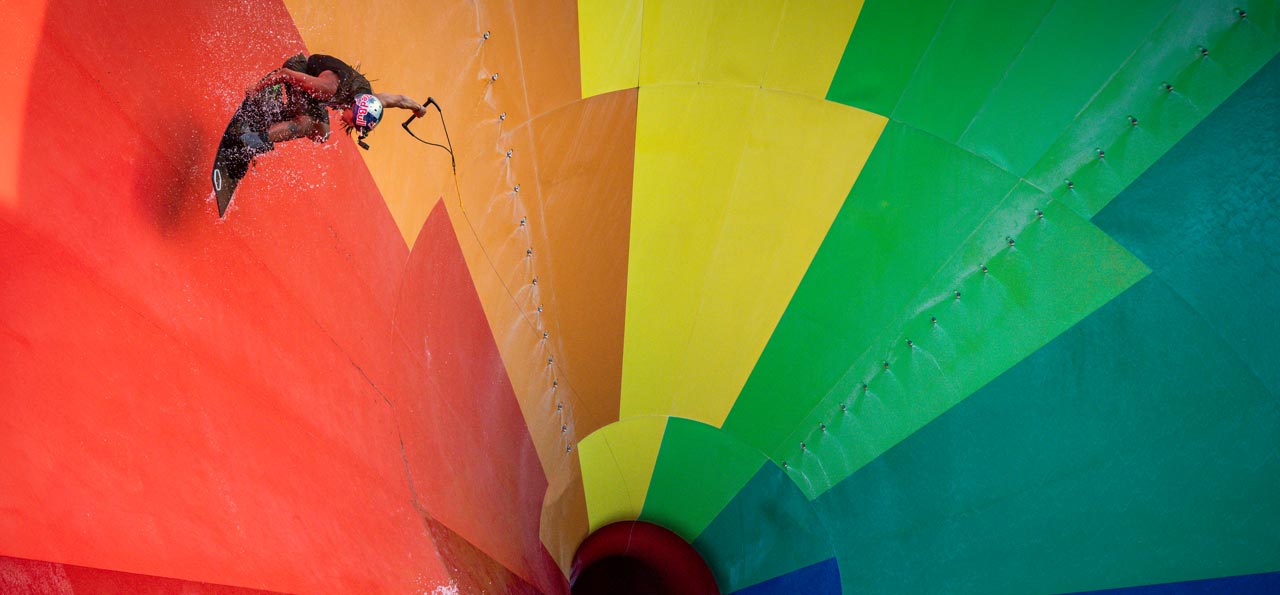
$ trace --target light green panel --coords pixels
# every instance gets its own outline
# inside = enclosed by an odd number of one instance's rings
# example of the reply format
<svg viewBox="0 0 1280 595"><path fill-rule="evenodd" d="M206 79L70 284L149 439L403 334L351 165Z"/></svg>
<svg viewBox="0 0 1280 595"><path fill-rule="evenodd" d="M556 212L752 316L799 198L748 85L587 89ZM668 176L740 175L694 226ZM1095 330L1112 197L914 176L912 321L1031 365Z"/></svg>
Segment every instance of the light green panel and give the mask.
<svg viewBox="0 0 1280 595"><path fill-rule="evenodd" d="M723 426L765 452L778 452L781 444L856 360L864 356L874 358L885 335L897 335L896 321L909 303L1016 184L1017 180L984 160L924 132L891 121L820 248Z"/></svg>
<svg viewBox="0 0 1280 595"><path fill-rule="evenodd" d="M1023 175L1034 165L1079 112L1175 7L1167 0L1072 0L1056 2L1009 68L960 140L961 145L987 158L1014 174Z"/></svg>
<svg viewBox="0 0 1280 595"><path fill-rule="evenodd" d="M910 83L891 117L927 131L951 142L957 141L995 89L1053 4L1053 0L1011 0L1004 2L957 2L952 5L927 51L916 67Z"/></svg>
<svg viewBox="0 0 1280 595"><path fill-rule="evenodd" d="M1158 27L1124 67L1110 80L1027 176L1034 184L1049 191L1083 215L1092 217L1280 49L1280 21L1275 0L1248 3L1249 18L1241 19L1230 3L1186 0ZM1096 150L1102 149L1106 157L1099 159Z"/></svg>
<svg viewBox="0 0 1280 595"><path fill-rule="evenodd" d="M931 43L938 27L952 4L953 0L920 0L912 2L909 10L904 10L902 3L895 0L869 0L862 8L827 92L827 99L887 116L891 114L916 70L919 62Z"/></svg>
<svg viewBox="0 0 1280 595"><path fill-rule="evenodd" d="M917 296L893 326L898 333L884 338L875 349L857 360L811 414L772 456L789 461L790 474L812 499L856 471L1142 278L1149 270L1097 227L1023 182L999 205Z"/></svg>
<svg viewBox="0 0 1280 595"><path fill-rule="evenodd" d="M640 519L666 527L692 543L766 462L764 455L719 429L696 421L673 417L669 420Z"/></svg>

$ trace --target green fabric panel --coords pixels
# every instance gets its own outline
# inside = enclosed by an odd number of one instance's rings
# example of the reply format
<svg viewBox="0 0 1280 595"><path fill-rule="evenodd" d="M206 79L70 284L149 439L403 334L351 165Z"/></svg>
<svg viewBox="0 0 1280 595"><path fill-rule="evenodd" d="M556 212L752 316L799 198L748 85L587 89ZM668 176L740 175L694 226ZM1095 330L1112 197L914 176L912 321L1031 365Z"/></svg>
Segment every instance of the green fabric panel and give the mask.
<svg viewBox="0 0 1280 595"><path fill-rule="evenodd" d="M961 139L960 145L988 158L1010 172L1022 176L1034 165L1094 95L1121 66L1174 7L1168 0L1074 0L1057 2L1018 56Z"/></svg>
<svg viewBox="0 0 1280 595"><path fill-rule="evenodd" d="M1272 393L1280 396L1280 318L1276 312L1280 294L1280 176L1280 58L1275 58L1201 126L1197 128L1095 218L1094 222L1141 257L1221 338Z"/></svg>
<svg viewBox="0 0 1280 595"><path fill-rule="evenodd" d="M1098 226L1153 267L1149 277L814 501L833 538L847 592L1053 593L1164 583L1280 570L1280 380L1272 368L1280 351L1280 318L1269 315L1280 290L1280 224L1275 215L1280 206L1280 120L1257 115L1280 113L1280 59L1275 59L1094 219Z"/></svg>
<svg viewBox="0 0 1280 595"><path fill-rule="evenodd" d="M1055 593L1268 571L1280 565L1280 408L1216 333L1155 277L1150 277L815 501L836 542L844 590L850 593Z"/></svg>
<svg viewBox="0 0 1280 595"><path fill-rule="evenodd" d="M892 112L952 2L948 0L917 0L907 10L899 0L866 0L862 8L828 92L827 100L852 106L888 117Z"/></svg>
<svg viewBox="0 0 1280 595"><path fill-rule="evenodd" d="M979 156L911 137L906 123L891 121L751 374L724 426L779 460L792 460L791 473L808 495L817 494L1001 371L1134 281L1140 269L1130 258L1111 270L1118 276L1099 285L1068 254L1107 255L1111 249L1100 235L1086 228L1043 266L1068 266L1061 274L1047 273L1019 279L1047 296L1083 294L1066 309L1033 319L1028 309L1012 319L1022 324L989 324L990 334L973 334L973 346L953 357L921 343L921 352L936 359L906 382L895 367L887 376L904 401L855 403L871 418L888 417L899 420L891 425L861 424L847 436L831 435L809 445L822 423L837 423L838 404L854 405L863 382L870 382L882 360L899 356L911 335L918 337L922 310L960 281L954 272L933 274L943 265L973 268L996 251L985 245L1009 232L990 226L981 230L966 208L980 202L988 221L1028 216L1032 204L1048 213L1065 205L1087 219L1207 113L1192 102L1215 103L1258 67L1260 57L1274 54L1280 22L1274 0L1251 2L1248 19L1240 19L1228 2L1184 0L1179 3L1129 3L1105 11L1096 3L1056 3L1043 18L979 112L978 125L992 113L1011 112L1011 118L989 119L977 129L993 133L997 121L1009 130L990 138L1028 156L1053 149L1037 168L1030 187L1006 196L1017 179ZM969 3L952 6L934 42L949 51L929 52L900 110L930 93L944 103L950 96L947 89L929 89L933 73L961 68L949 56L965 52L963 35L950 29L973 20ZM1186 95L1123 87L1154 76L1151 69L1170 71ZM920 125L942 134L959 119L950 111L931 120L923 106L915 111ZM800 457L800 442L812 449L838 442L837 463ZM1026 119L1058 122L1029 137ZM973 42L973 50L995 60L999 50ZM1041 187L1048 194L1026 202L1016 195L1034 192ZM1212 46L1209 57L1200 56L1194 38ZM1053 95L1053 101L1033 101L1034 88ZM1085 44L1078 34L1106 21ZM938 214L958 214L939 229ZM1024 141L1038 146L1033 152L1012 146ZM1137 112L1141 125L1131 126L1126 115ZM1050 71L1062 71L1063 80L1045 78ZM1024 28L1031 13L1017 13ZM1019 229L1020 223L1010 222L1003 229ZM989 200L1005 201L993 211ZM885 214L901 203L910 207ZM955 232L973 231L967 240ZM991 345L1002 345L993 358Z"/></svg>
<svg viewBox="0 0 1280 595"><path fill-rule="evenodd" d="M693 543L712 569L723 592L730 593L834 557L831 541L812 504L778 466L766 463Z"/></svg>
<svg viewBox="0 0 1280 595"><path fill-rule="evenodd" d="M719 429L696 421L673 417L668 421L640 519L666 527L692 543L767 460L762 453Z"/></svg>
<svg viewBox="0 0 1280 595"><path fill-rule="evenodd" d="M1053 3L1053 0L1010 0L987 2L958 2L953 5L927 52L921 60L892 118L920 128L951 142L956 142L1000 81Z"/></svg>
<svg viewBox="0 0 1280 595"><path fill-rule="evenodd" d="M908 303L1017 183L1016 179L974 155L910 127L890 121L824 241L722 427L765 452L775 452L787 434L798 425L854 361L874 347L882 334L898 332L892 325Z"/></svg>
<svg viewBox="0 0 1280 595"><path fill-rule="evenodd" d="M1028 179L1089 218L1096 213L1280 50L1280 21L1275 0L1250 2L1248 6L1249 18L1241 20L1232 8L1234 4L1186 0L1168 17L1121 70L1101 90L1028 175ZM1104 149L1105 159L1099 159L1094 149ZM1164 91L1163 82L1171 83L1173 91ZM1065 180L1072 180L1073 189L1066 188ZM1139 123L1134 127L1128 117L1135 117ZM1202 57L1198 47L1210 52Z"/></svg>
<svg viewBox="0 0 1280 595"><path fill-rule="evenodd" d="M790 474L812 499L827 490L1063 332L1146 275L1147 267L1095 226L1023 182L983 223L894 323L899 333L877 344L882 348L856 361L807 419L787 438L785 451L772 453L775 458L790 461Z"/></svg>

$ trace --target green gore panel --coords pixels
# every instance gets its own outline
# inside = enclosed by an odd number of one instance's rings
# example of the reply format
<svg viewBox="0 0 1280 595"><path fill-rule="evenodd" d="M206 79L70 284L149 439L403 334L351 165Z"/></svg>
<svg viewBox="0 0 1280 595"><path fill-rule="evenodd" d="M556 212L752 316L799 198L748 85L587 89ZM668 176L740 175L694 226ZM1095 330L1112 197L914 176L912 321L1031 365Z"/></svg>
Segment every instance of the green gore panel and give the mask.
<svg viewBox="0 0 1280 595"><path fill-rule="evenodd" d="M1168 0L1074 0L1056 2L993 91L991 96L960 140L961 145L989 159L1016 175L1024 175L1042 156L1090 99L1124 63L1174 7Z"/></svg>
<svg viewBox="0 0 1280 595"><path fill-rule="evenodd" d="M767 460L762 453L719 429L696 421L674 417L669 420L659 452L640 519L666 527L692 543Z"/></svg>
<svg viewBox="0 0 1280 595"><path fill-rule="evenodd" d="M952 6L928 50L917 66L911 81L892 115L892 119L910 124L952 142L956 142L1000 81L1052 4L1053 0L1012 0L996 2L956 2Z"/></svg>
<svg viewBox="0 0 1280 595"><path fill-rule="evenodd" d="M704 531L693 544L711 567L723 592L728 593L775 578L834 557L831 541L812 503L776 465L765 464Z"/></svg>
<svg viewBox="0 0 1280 595"><path fill-rule="evenodd" d="M862 8L825 99L886 116L890 116L952 2L948 0L922 0L915 2L907 10L899 0L866 0Z"/></svg>
<svg viewBox="0 0 1280 595"><path fill-rule="evenodd" d="M1280 353L1280 320L1268 313L1280 288L1280 226L1275 215L1280 204L1280 120L1257 115L1280 113L1280 61L1269 64L1095 218L1097 224L1153 267L1149 277L815 500L836 546L844 588L849 592L1055 593L1165 583L1280 570L1280 382L1273 364Z"/></svg>
<svg viewBox="0 0 1280 595"><path fill-rule="evenodd" d="M1249 2L1247 19L1241 19L1228 2L1183 1L1089 103L1029 174L1028 179L1083 215L1091 218L1280 50L1280 21L1275 0ZM1166 90L1161 83L1169 83L1173 90ZM1066 180L1072 180L1072 189L1067 189ZM1106 158L1098 158L1100 148Z"/></svg>
<svg viewBox="0 0 1280 595"><path fill-rule="evenodd" d="M792 461L789 474L813 498L1040 346L1141 277L1146 268L1081 219L1091 217L1277 50L1280 19L1274 0L1252 1L1245 20L1224 0L1126 3L1111 8L1092 2L1056 2L1037 19L1036 4L1004 8L1012 17L1003 42L968 39L961 29L984 31L976 4L957 3L948 9L894 115L750 376L724 426L776 459ZM945 143L981 91L967 92L959 54L998 62L1025 38L996 81L989 65L972 75L992 89L961 143L977 154ZM1131 87L1159 74L1166 71L1187 93ZM1001 261L999 242L1006 236L1019 240L1009 268ZM1003 168L1027 168L1038 159L1032 178L1021 183ZM1046 226L1026 227L1036 208L1044 212ZM959 289L966 298L943 307L945 295ZM927 98L936 97L948 106L930 112ZM1041 243L1036 230L1064 231ZM935 315L941 321L936 328L921 327ZM976 275L981 264L990 266L991 274ZM1196 43L1212 45L1203 56ZM984 137L987 148L969 142Z"/></svg>
<svg viewBox="0 0 1280 595"><path fill-rule="evenodd" d="M1269 571L1280 568L1280 407L1214 332L1181 299L1152 276L815 501L836 543L845 593L1057 593Z"/></svg>
<svg viewBox="0 0 1280 595"><path fill-rule="evenodd" d="M1091 223L1023 182L988 216L894 324L899 333L880 343L881 349L855 362L814 411L798 426L774 457L791 461L789 474L812 499L862 467L1131 286L1149 272L1143 264Z"/></svg>
<svg viewBox="0 0 1280 595"><path fill-rule="evenodd" d="M1197 128L1095 218L1095 222L1140 257L1221 337L1223 342L1274 395L1280 395L1280 316L1276 312L1280 294L1280 60L1275 58L1206 122Z"/></svg>
<svg viewBox="0 0 1280 595"><path fill-rule="evenodd" d="M873 347L875 340L891 326L896 317L974 229L1017 183L1016 179L979 158L937 138L901 124L888 123L859 178L832 225L722 427L767 453L774 452L782 440L812 409L853 362Z"/></svg>

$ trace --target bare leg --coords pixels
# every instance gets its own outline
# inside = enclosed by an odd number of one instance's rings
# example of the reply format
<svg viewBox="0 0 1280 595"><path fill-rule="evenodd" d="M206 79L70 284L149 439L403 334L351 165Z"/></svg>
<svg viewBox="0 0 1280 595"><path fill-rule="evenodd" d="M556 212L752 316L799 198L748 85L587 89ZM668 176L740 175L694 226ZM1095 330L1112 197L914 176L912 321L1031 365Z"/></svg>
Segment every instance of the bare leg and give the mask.
<svg viewBox="0 0 1280 595"><path fill-rule="evenodd" d="M293 120L276 123L269 128L267 136L272 143L282 142L302 138L310 138L319 142L328 136L329 128L326 124L319 123L307 116L299 116Z"/></svg>
<svg viewBox="0 0 1280 595"><path fill-rule="evenodd" d="M246 160L250 160L256 156L273 150L275 143L289 141L299 138L308 137L317 142L323 142L327 137L329 129L328 124L317 122L305 115L291 120L271 125L265 134L251 131L244 132L239 138Z"/></svg>

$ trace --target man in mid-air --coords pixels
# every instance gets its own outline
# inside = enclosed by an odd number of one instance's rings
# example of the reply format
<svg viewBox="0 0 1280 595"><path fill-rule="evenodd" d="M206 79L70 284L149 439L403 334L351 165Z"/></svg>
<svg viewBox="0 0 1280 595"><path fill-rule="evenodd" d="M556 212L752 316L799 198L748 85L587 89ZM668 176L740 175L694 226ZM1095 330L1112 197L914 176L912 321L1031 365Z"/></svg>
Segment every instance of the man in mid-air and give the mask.
<svg viewBox="0 0 1280 595"><path fill-rule="evenodd" d="M255 100L245 102L239 129L234 131L244 152L230 173L235 178L242 177L252 157L273 150L276 143L307 137L318 143L326 141L330 133L329 109L339 111L342 125L349 135L353 129L359 135L357 141L364 148L369 148L364 140L380 121L385 107L411 110L416 118L426 114L426 108L407 96L387 93L374 93L368 79L356 69L335 57L319 54L307 57L300 54L288 59L282 67L271 72L248 91L248 97Z"/></svg>

